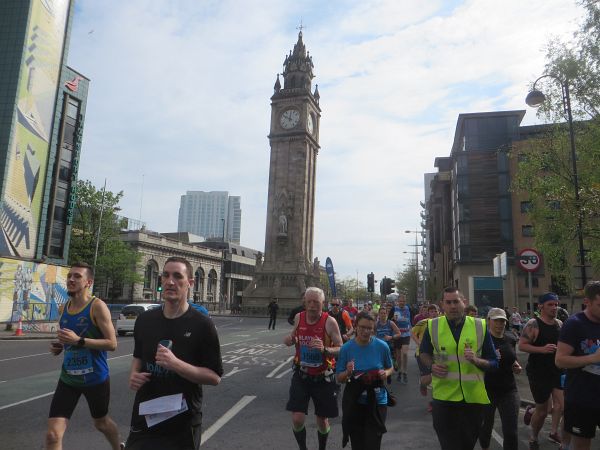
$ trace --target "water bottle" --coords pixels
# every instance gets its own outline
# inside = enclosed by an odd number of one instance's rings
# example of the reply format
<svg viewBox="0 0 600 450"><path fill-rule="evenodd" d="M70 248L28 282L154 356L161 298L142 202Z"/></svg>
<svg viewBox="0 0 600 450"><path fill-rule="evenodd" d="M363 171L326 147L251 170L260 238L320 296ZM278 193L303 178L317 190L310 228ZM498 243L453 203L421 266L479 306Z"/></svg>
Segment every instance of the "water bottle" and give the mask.
<svg viewBox="0 0 600 450"><path fill-rule="evenodd" d="M465 349L471 349L472 347L472 342L470 338L466 338L465 341Z"/></svg>
<svg viewBox="0 0 600 450"><path fill-rule="evenodd" d="M437 355L436 359L436 363L440 364L444 364L446 363L448 359L448 355L446 351L445 347L441 347L440 350L440 351Z"/></svg>

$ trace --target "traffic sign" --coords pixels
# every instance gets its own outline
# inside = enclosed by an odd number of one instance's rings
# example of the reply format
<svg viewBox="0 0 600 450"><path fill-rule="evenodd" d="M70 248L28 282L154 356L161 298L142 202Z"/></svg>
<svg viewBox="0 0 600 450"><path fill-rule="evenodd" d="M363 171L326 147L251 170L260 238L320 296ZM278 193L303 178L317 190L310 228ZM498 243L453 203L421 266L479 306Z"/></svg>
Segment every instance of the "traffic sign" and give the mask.
<svg viewBox="0 0 600 450"><path fill-rule="evenodd" d="M538 270L541 264L541 256L535 249L527 248L520 251L517 258L518 265L525 271L530 272L534 272Z"/></svg>

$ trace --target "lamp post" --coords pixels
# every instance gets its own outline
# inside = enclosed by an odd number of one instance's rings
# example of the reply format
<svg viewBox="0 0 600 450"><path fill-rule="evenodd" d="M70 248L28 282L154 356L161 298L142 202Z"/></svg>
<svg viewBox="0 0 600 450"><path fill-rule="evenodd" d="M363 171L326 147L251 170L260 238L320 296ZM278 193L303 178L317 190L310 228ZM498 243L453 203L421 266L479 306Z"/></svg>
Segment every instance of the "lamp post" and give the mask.
<svg viewBox="0 0 600 450"><path fill-rule="evenodd" d="M414 243L415 251L416 274L416 284L415 299L418 304L418 302L419 297L418 293L420 277L419 272L419 259L418 257L419 249L422 245L418 243L418 235L421 233L417 230L405 230L405 233L409 234L414 233L415 235L415 245Z"/></svg>
<svg viewBox="0 0 600 450"><path fill-rule="evenodd" d="M535 80L531 92L527 95L526 100L527 105L536 108L545 102L546 98L542 92L536 89L536 85L538 81L546 77L551 78L559 83L561 87L563 105L568 121L570 140L570 148L573 177L573 183L575 192L575 200L577 211L577 232L580 269L583 288L587 282L587 277L585 263L585 253L583 237L583 222L579 191L579 184L577 166L574 129L573 122L569 88L569 82L568 78L562 79L554 75L548 74L544 74Z"/></svg>

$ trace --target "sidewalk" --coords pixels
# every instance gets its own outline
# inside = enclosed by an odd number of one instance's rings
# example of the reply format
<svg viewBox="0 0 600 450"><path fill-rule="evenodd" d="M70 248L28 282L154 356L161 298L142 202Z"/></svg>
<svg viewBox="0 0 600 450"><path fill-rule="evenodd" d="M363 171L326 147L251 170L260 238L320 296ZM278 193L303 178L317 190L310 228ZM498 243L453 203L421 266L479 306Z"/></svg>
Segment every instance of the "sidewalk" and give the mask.
<svg viewBox="0 0 600 450"><path fill-rule="evenodd" d="M41 332L37 332L31 331L25 332L20 336L15 336L15 330L7 331L3 327L0 331L0 340L20 340L43 339L51 339L56 338L56 333Z"/></svg>

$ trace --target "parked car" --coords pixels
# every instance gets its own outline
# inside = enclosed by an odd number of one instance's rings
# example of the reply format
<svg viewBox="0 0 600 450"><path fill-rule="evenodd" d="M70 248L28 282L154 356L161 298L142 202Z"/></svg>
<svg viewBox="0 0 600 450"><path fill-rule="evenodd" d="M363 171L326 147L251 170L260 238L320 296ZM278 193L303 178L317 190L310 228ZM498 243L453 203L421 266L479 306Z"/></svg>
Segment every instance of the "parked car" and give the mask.
<svg viewBox="0 0 600 450"><path fill-rule="evenodd" d="M122 310L126 305L124 304L107 304L107 308L108 307L111 314L111 320L115 320L119 319L119 316Z"/></svg>
<svg viewBox="0 0 600 450"><path fill-rule="evenodd" d="M138 316L144 312L152 309L160 307L160 304L150 303L138 303L136 304L131 304L127 305L122 309L116 322L116 331L119 336L125 336L129 332L133 332L135 322Z"/></svg>

